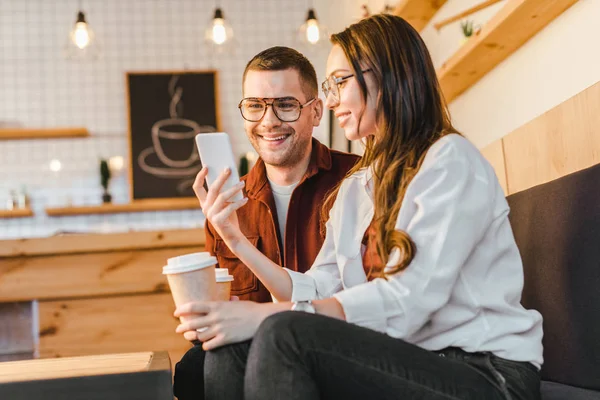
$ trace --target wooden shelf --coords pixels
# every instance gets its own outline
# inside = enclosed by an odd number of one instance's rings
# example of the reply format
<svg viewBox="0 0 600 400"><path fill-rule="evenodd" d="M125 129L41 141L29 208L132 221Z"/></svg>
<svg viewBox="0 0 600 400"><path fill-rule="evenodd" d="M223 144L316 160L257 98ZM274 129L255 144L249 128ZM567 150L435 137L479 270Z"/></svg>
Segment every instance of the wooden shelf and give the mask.
<svg viewBox="0 0 600 400"><path fill-rule="evenodd" d="M42 128L38 129L28 128L0 128L0 140L38 139L47 139L71 137L86 137L90 135L87 129L83 127L65 127L63 128L48 128L50 129Z"/></svg>
<svg viewBox="0 0 600 400"><path fill-rule="evenodd" d="M489 7L499 2L505 0L487 0L479 3L472 7L459 13L445 19L434 24L435 29L439 31L443 27L450 24L465 18L479 11Z"/></svg>
<svg viewBox="0 0 600 400"><path fill-rule="evenodd" d="M403 18L413 26L417 31L421 31L427 24L435 14L448 0L401 0L394 10L394 14Z"/></svg>
<svg viewBox="0 0 600 400"><path fill-rule="evenodd" d="M18 208L20 209L4 210L0 210L0 219L5 218L20 218L31 217L34 215L32 210L29 208Z"/></svg>
<svg viewBox="0 0 600 400"><path fill-rule="evenodd" d="M199 209L199 204L196 198L180 198L175 199L163 199L141 200L134 201L126 204L105 204L94 206L78 206L51 208L46 208L46 212L48 216L72 216L77 215L100 214L125 213L152 211L177 210L190 209Z"/></svg>
<svg viewBox="0 0 600 400"><path fill-rule="evenodd" d="M111 233L83 233L61 234L49 237L0 240L0 258L7 257L43 256L124 251L133 250L174 248L203 246L205 242L204 228L194 228L192 229L184 229L144 231L135 231ZM98 266L98 260L95 260L94 265ZM2 294L0 290L0 303L2 300ZM0 265L0 276L3 268Z"/></svg>
<svg viewBox="0 0 600 400"><path fill-rule="evenodd" d="M483 28L480 33L467 41L438 71L438 78L446 100L449 103L473 85L519 48L537 33L576 2L578 0L508 0L504 6Z"/></svg>

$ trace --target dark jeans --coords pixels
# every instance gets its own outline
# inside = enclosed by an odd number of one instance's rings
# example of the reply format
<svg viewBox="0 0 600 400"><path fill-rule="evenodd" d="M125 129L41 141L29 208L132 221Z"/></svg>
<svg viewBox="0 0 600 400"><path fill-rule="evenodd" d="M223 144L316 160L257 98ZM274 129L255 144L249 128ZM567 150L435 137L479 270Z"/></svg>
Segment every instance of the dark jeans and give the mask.
<svg viewBox="0 0 600 400"><path fill-rule="evenodd" d="M207 353L204 362L204 390L206 399L244 399L248 400L289 399L293 400L314 399L430 399L539 400L540 377L536 368L530 364L505 360L488 353L469 354L459 349L451 348L438 352L430 352L419 347L374 331L327 317L297 312L287 312L272 316L262 323L253 341L223 347ZM176 394L182 400L204 398L198 391L189 397L178 391L177 385L185 386L176 375L182 371L178 364L175 376Z"/></svg>
<svg viewBox="0 0 600 400"><path fill-rule="evenodd" d="M173 390L176 397L180 400L188 400L193 399L195 400L204 399L204 367L205 353L201 346L201 342L195 341L193 347L189 349L175 366L174 383Z"/></svg>

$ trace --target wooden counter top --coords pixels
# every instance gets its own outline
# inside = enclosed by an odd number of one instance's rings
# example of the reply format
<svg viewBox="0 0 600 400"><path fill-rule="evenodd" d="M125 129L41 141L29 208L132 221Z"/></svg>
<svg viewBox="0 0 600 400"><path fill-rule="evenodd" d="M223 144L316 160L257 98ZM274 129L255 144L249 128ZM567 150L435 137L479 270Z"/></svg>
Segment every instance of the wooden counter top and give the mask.
<svg viewBox="0 0 600 400"><path fill-rule="evenodd" d="M195 229L163 230L157 231L141 231L121 233L91 234L69 234L44 238L30 238L11 240L0 240L0 257L11 257L70 254L104 252L123 250L155 249L173 247L182 247L200 245L205 245L204 229L197 228Z"/></svg>

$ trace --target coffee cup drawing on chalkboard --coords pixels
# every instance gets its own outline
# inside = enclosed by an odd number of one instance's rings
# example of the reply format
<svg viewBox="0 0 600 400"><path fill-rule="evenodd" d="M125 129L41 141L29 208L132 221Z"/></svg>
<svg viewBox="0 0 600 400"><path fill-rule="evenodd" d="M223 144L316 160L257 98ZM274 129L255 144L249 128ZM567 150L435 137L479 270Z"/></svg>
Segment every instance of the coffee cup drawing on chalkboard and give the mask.
<svg viewBox="0 0 600 400"><path fill-rule="evenodd" d="M179 76L174 74L169 82L168 90L171 97L169 108L169 117L155 122L151 129L152 146L148 147L140 152L138 156L138 165L145 172L154 176L169 179L180 179L176 189L181 193L190 188L193 183L195 176L201 167L198 155L194 147L194 137L198 133L215 131L215 127L208 125L200 125L195 121L181 117L183 106L182 98L183 92L183 87L176 87ZM169 148L181 148L183 143L191 152L187 159L175 159L169 155Z"/></svg>

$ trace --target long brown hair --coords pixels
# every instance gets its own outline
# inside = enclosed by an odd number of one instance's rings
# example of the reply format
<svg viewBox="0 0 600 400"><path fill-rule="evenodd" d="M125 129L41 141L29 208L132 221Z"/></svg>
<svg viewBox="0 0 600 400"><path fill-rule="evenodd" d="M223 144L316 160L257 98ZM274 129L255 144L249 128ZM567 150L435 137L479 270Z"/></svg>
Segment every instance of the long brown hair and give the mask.
<svg viewBox="0 0 600 400"><path fill-rule="evenodd" d="M385 273L382 266L374 274L383 277L403 270L410 264L417 250L415 244L406 232L396 230L395 225L407 187L419 169L427 151L442 136L452 133L458 133L451 123L448 111L440 89L435 70L426 46L417 31L401 17L385 14L378 14L362 20L341 32L331 36L331 43L340 46L351 65L365 104L368 93L362 70L370 68L378 89L376 104L376 117L377 133L367 138L363 157L348 174L348 176L365 167L372 168L374 180L374 223L377 252L383 263L387 264L390 251L394 248L399 248L401 255L400 261ZM325 200L322 216L325 221L327 217L325 210L330 209L339 189L339 185Z"/></svg>

